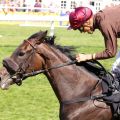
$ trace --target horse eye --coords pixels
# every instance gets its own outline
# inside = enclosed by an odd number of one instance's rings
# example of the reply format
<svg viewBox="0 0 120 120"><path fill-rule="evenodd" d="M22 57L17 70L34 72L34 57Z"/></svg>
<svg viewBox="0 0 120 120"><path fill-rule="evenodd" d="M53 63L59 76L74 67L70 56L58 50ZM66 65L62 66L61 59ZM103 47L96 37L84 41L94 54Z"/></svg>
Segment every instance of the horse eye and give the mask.
<svg viewBox="0 0 120 120"><path fill-rule="evenodd" d="M19 56L24 56L25 52L19 52Z"/></svg>

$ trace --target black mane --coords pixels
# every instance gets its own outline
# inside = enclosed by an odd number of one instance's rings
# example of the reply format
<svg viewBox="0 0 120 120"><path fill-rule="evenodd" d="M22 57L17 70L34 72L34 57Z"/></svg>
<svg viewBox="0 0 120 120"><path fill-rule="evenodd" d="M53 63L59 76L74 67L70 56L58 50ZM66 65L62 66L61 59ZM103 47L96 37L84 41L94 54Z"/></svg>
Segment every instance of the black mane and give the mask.
<svg viewBox="0 0 120 120"><path fill-rule="evenodd" d="M46 37L44 42L55 47L57 49L58 49L67 56L71 59L74 60L75 58L75 54L74 53L76 48L72 46L65 46L57 45L55 44L55 40L56 36L50 37L52 36L48 36Z"/></svg>

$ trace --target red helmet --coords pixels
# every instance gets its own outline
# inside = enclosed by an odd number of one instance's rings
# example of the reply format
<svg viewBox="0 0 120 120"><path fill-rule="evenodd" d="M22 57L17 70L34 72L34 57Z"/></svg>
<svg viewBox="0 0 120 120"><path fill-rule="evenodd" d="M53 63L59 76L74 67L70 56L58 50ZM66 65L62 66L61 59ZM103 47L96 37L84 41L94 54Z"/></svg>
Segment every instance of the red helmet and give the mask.
<svg viewBox="0 0 120 120"><path fill-rule="evenodd" d="M72 12L69 14L69 17L70 27L75 30L76 29L78 28L83 24L89 19L90 19L93 14L92 10L90 8L86 7L79 7L74 9L76 10Z"/></svg>

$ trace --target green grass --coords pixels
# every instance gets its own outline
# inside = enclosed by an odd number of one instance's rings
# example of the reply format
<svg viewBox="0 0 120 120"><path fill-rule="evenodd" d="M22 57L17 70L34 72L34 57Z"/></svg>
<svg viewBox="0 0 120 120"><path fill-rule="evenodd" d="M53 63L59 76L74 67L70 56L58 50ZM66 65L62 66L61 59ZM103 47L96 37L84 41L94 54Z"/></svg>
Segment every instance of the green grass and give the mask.
<svg viewBox="0 0 120 120"><path fill-rule="evenodd" d="M19 87L15 85L11 86L11 87L8 91L4 91L0 90L0 120L59 120L59 104L57 99L48 81L45 76L41 74L34 77L28 78L27 80L23 82L23 85ZM57 36L56 41L57 44L66 45L72 45L77 47L76 53L94 53L103 49L104 49L104 44L103 39L99 31L97 31L92 35L86 34L82 34L77 31L68 31L64 28L55 28L55 32L56 36ZM0 25L0 35L2 35L2 37L0 37L0 66L2 66L2 60L6 57L10 56L11 54L15 49L21 42L32 34L40 30L49 30L49 28L33 27L21 27L17 25ZM111 66L115 59L116 58L111 58L113 59L99 61L109 70L111 69Z"/></svg>

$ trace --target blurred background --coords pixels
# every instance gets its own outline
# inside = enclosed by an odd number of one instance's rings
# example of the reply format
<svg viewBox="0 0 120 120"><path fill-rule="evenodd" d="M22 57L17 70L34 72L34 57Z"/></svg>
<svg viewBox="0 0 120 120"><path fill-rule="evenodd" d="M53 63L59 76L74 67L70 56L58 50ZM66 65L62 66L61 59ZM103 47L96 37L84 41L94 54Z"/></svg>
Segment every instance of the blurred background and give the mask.
<svg viewBox="0 0 120 120"><path fill-rule="evenodd" d="M5 21L10 22L12 21L21 22L20 25L35 25L43 26L47 27L51 25L51 21L53 21L55 22L55 26L60 27L64 27L68 26L68 17L70 12L75 8L81 6L85 6L90 7L93 11L95 13L105 8L106 7L108 7L120 4L120 0L0 0L0 21ZM34 24L33 23L34 21Z"/></svg>

